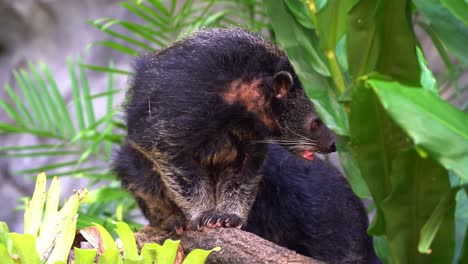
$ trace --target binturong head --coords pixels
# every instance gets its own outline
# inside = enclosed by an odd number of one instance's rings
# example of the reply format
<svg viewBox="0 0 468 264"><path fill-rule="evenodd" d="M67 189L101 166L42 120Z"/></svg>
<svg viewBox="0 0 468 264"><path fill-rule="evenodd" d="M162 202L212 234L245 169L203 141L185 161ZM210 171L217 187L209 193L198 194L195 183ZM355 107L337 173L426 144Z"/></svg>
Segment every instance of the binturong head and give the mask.
<svg viewBox="0 0 468 264"><path fill-rule="evenodd" d="M274 97L272 101L272 109L280 132L275 136L274 141L282 146L292 153L308 160L314 160L316 153L330 153L336 151L335 139L335 134L324 124L316 112L311 101L305 93L299 80L292 70L283 70L276 73L272 80L272 86L274 93Z"/></svg>

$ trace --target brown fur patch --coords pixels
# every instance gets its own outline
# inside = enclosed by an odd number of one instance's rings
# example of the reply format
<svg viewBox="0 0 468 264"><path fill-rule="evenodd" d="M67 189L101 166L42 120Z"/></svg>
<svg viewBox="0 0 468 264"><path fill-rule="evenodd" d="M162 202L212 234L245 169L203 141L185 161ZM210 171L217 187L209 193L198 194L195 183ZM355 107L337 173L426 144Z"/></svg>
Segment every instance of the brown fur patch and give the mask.
<svg viewBox="0 0 468 264"><path fill-rule="evenodd" d="M225 166L227 166L233 162L237 159L238 152L236 148L232 146L230 142L226 140L226 142L224 142L216 146L216 151L212 152L208 152L204 153L202 160L201 158L201 163L203 166L207 166L209 167L214 166L216 167L220 165Z"/></svg>
<svg viewBox="0 0 468 264"><path fill-rule="evenodd" d="M224 100L227 104L232 105L236 103L240 103L244 105L247 111L252 113L256 115L261 122L266 126L271 129L277 128L277 125L272 117L270 113L270 102L266 99L266 95L261 90L262 81L257 79L249 83L246 83L239 80L232 82L228 89L222 96Z"/></svg>

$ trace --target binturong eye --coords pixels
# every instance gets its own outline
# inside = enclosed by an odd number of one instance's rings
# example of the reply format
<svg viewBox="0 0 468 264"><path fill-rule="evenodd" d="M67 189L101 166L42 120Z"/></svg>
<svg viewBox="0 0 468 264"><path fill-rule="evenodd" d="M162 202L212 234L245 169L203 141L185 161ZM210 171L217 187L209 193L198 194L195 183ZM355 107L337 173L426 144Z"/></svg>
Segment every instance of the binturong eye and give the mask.
<svg viewBox="0 0 468 264"><path fill-rule="evenodd" d="M310 128L312 131L318 129L322 123L322 121L318 118L316 118L312 120L310 126Z"/></svg>

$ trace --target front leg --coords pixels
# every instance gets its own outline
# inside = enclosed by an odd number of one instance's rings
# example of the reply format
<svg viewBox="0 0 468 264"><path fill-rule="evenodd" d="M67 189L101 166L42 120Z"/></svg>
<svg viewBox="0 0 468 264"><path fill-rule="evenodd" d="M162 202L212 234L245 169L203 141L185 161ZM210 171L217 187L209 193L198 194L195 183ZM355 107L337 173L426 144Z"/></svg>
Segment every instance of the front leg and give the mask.
<svg viewBox="0 0 468 264"><path fill-rule="evenodd" d="M188 221L188 225L192 227L204 212L211 211L215 208L214 191L207 178L204 171L199 167L195 165L180 164L180 162L176 163L168 163L168 164L158 168L163 183L167 190L167 193L169 197L181 210Z"/></svg>
<svg viewBox="0 0 468 264"><path fill-rule="evenodd" d="M226 227L232 227L241 228L246 220L255 199L261 177L259 172L263 159L255 159L246 155L241 166L226 169L220 176L216 186L216 209L203 213L199 220L199 225L211 228Z"/></svg>
<svg viewBox="0 0 468 264"><path fill-rule="evenodd" d="M187 161L180 158L167 158L172 156L167 153L162 153L154 147L150 150L145 149L134 142L130 142L130 146L145 157L151 165L151 167L158 179L151 181L146 181L142 188L147 188L151 190L142 193L134 193L146 217L148 217L153 225L161 225L162 227L171 231L176 230L178 234L195 222L204 212L214 210L215 206L214 193L213 187L211 186L204 170L194 162ZM151 185L157 182L160 182L161 188L152 188Z"/></svg>

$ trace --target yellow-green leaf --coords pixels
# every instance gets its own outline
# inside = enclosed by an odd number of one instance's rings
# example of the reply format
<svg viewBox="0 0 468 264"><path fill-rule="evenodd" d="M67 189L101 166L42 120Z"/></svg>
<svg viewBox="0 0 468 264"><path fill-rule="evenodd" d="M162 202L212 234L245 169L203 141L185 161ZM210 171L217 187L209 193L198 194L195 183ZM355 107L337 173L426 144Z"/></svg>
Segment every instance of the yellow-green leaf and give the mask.
<svg viewBox="0 0 468 264"><path fill-rule="evenodd" d="M93 263L97 253L97 250L95 249L84 249L74 247L75 257L75 264L89 264Z"/></svg>
<svg viewBox="0 0 468 264"><path fill-rule="evenodd" d="M203 264L211 253L216 251L220 251L221 249L220 247L216 247L210 250L196 249L195 249L189 253L185 259L184 258L183 264Z"/></svg>
<svg viewBox="0 0 468 264"><path fill-rule="evenodd" d="M10 236L12 239L14 246L17 251L18 254L21 261L21 263L28 264L40 264L41 262L36 250L36 245L35 238L33 235L29 234L25 234L11 233Z"/></svg>
<svg viewBox="0 0 468 264"><path fill-rule="evenodd" d="M0 260L1 260L3 264L14 264L14 263L8 252L7 248L2 244L0 244Z"/></svg>
<svg viewBox="0 0 468 264"><path fill-rule="evenodd" d="M44 205L46 197L46 176L43 172L38 174L34 191L33 196L31 200L26 202L26 206L24 216L24 233L34 235L32 236L37 236L41 222Z"/></svg>
<svg viewBox="0 0 468 264"><path fill-rule="evenodd" d="M124 252L125 259L138 259L139 256L134 234L130 228L126 223L122 222L119 222L115 224L117 228L115 229L117 233L123 244Z"/></svg>

